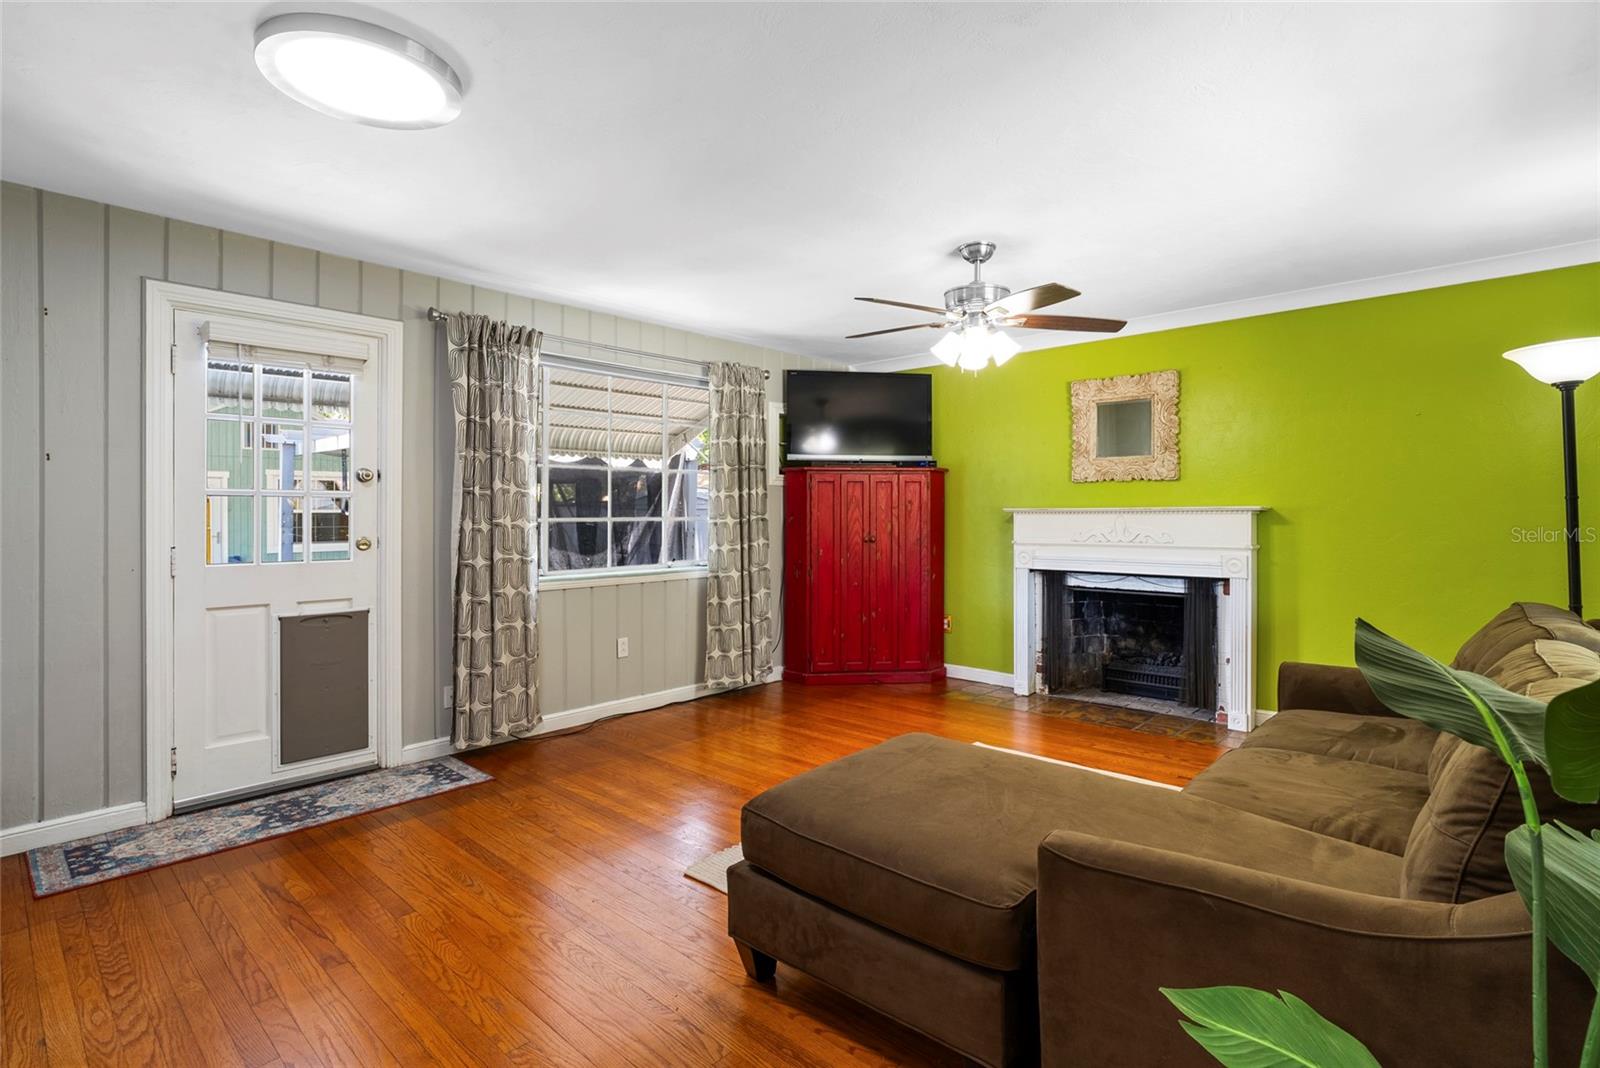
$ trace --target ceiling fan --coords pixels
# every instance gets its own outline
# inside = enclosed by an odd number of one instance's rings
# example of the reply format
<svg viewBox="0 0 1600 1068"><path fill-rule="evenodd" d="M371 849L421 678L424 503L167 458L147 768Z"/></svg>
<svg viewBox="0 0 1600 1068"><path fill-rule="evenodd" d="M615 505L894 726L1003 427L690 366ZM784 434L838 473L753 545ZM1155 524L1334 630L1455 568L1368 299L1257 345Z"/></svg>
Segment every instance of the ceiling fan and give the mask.
<svg viewBox="0 0 1600 1068"><path fill-rule="evenodd" d="M992 359L997 367L1007 361L1021 348L1001 327L1117 333L1126 325L1126 321L1074 316L1032 314L1037 310L1078 296L1079 292L1054 282L1013 293L1008 287L981 279L982 265L992 257L997 245L983 241L964 243L955 251L974 268L973 281L945 290L943 308L872 297L856 297L860 301L927 312L943 316L940 321L871 331L847 336L853 339L926 328L948 330L930 351L945 364L977 372Z"/></svg>

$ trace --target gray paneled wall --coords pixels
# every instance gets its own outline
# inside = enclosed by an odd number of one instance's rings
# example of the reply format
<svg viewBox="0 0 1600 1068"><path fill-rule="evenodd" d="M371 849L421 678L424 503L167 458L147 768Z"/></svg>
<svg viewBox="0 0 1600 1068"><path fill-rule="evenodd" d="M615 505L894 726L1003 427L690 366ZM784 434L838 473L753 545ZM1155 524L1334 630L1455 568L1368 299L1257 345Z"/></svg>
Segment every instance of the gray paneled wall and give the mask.
<svg viewBox="0 0 1600 1068"><path fill-rule="evenodd" d="M819 361L550 303L6 183L0 191L0 418L0 827L6 828L143 799L142 525L142 278L150 277L403 320L405 332L403 577L403 716L406 744L449 733L443 691L449 680L449 423L435 330L422 316L430 305L509 318L561 335L673 355L749 363L769 369L825 365ZM625 584L548 588L541 592L543 706L547 714L690 685L702 676L703 578ZM629 637L631 657L616 659L616 638ZM773 493L774 545L779 502Z"/></svg>

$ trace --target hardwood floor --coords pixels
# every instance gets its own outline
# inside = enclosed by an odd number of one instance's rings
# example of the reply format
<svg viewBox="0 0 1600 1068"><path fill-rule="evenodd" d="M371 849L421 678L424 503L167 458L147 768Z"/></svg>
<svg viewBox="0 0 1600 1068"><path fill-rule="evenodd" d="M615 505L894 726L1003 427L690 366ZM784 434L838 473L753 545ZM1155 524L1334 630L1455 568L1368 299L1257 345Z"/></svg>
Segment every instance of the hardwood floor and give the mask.
<svg viewBox="0 0 1600 1068"><path fill-rule="evenodd" d="M1018 699L996 688L956 683L891 687L768 686L603 722L576 734L505 745L467 758L495 781L241 849L35 901L21 856L0 863L0 990L5 1064L304 1065L860 1065L957 1063L950 1053L782 965L774 989L747 981L725 927L725 897L681 874L689 863L738 839L738 807L753 794L814 765L910 730L1000 745L1172 783L1184 783L1236 739L1208 725L1168 724L1061 701Z"/></svg>

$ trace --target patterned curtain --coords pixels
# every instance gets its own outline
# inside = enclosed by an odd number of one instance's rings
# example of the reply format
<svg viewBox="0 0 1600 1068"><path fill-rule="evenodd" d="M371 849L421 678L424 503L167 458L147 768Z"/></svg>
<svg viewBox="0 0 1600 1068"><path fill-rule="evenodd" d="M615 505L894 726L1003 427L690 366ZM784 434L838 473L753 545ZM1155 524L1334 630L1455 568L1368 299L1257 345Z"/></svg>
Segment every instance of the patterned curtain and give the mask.
<svg viewBox="0 0 1600 1068"><path fill-rule="evenodd" d="M765 383L761 369L725 362L710 368L711 414L708 455L711 488L709 505L710 541L708 552L706 684L714 688L735 687L765 680L772 664L771 618L766 470Z"/></svg>
<svg viewBox="0 0 1600 1068"><path fill-rule="evenodd" d="M455 428L453 503L458 528L452 556L454 575L454 745L457 750L530 734L540 720L537 701L536 556L533 494L540 332L475 315L451 314L447 322L447 366L451 377Z"/></svg>

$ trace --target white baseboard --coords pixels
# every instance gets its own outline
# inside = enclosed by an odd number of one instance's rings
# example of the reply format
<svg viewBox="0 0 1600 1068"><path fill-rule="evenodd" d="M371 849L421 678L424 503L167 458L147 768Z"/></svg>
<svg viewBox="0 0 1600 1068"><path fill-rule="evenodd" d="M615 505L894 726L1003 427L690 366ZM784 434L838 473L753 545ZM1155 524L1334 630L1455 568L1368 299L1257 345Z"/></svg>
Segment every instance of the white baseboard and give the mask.
<svg viewBox="0 0 1600 1068"><path fill-rule="evenodd" d="M947 677L960 680L977 682L1009 688L1013 687L1014 679L1013 673L951 664L945 664Z"/></svg>
<svg viewBox="0 0 1600 1068"><path fill-rule="evenodd" d="M450 755L456 752L453 746L453 740L449 735L433 739L405 745L402 749L399 763L403 765Z"/></svg>
<svg viewBox="0 0 1600 1068"><path fill-rule="evenodd" d="M21 825L0 831L0 856L7 856L40 847L58 844L89 836L147 823L147 809L144 800Z"/></svg>
<svg viewBox="0 0 1600 1068"><path fill-rule="evenodd" d="M547 715L539 723L534 736L565 730L615 716L650 710L697 698L716 691L702 684L691 685L594 704Z"/></svg>
<svg viewBox="0 0 1600 1068"><path fill-rule="evenodd" d="M665 706L695 699L718 691L703 684L692 684L685 686L603 702L550 714L543 717L531 736L535 737L567 730L612 717L657 709ZM402 749L401 764L410 763L458 753L448 736L408 745ZM775 675L767 681L777 681Z"/></svg>
<svg viewBox="0 0 1600 1068"><path fill-rule="evenodd" d="M1259 727L1277 713L1273 710L1256 709L1253 720L1253 727Z"/></svg>

